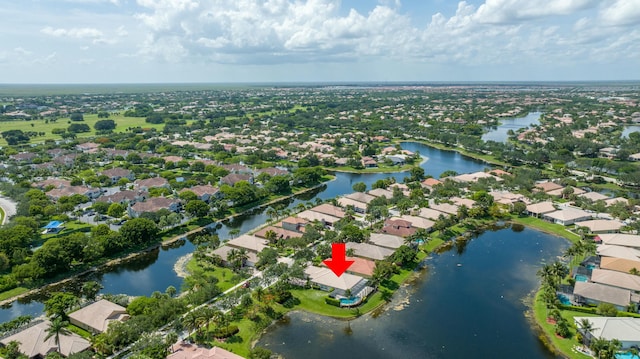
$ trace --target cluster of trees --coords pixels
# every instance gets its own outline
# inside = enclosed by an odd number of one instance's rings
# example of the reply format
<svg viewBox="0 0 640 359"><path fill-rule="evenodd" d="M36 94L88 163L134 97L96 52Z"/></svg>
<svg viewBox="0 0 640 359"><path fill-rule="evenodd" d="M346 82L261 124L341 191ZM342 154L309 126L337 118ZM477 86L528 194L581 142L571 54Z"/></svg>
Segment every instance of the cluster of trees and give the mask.
<svg viewBox="0 0 640 359"><path fill-rule="evenodd" d="M8 145L13 146L29 142L30 138L26 133L21 130L9 130L1 132L1 133L4 140L7 141Z"/></svg>

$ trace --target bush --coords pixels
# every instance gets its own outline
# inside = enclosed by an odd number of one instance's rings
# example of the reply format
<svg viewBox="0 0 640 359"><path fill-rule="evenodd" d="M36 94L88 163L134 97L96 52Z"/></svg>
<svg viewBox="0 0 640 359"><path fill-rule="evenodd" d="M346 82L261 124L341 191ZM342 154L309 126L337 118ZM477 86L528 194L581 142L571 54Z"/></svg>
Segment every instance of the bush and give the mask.
<svg viewBox="0 0 640 359"><path fill-rule="evenodd" d="M236 325L232 325L225 328L220 328L215 331L214 330L213 336L218 339L221 339L230 337L238 333L239 329Z"/></svg>
<svg viewBox="0 0 640 359"><path fill-rule="evenodd" d="M326 297L325 300L326 304L332 305L338 307L340 307L340 301L337 299L330 297Z"/></svg>

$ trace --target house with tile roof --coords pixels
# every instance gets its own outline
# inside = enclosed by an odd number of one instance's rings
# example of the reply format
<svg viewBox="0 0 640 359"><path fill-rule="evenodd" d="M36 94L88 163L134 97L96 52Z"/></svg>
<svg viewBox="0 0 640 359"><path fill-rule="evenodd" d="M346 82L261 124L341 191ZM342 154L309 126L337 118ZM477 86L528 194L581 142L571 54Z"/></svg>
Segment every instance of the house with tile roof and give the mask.
<svg viewBox="0 0 640 359"><path fill-rule="evenodd" d="M19 351L24 354L29 358L43 358L49 353L58 351L58 346L54 335L46 339L50 322L45 320L28 327L16 333L3 338L0 341L5 346L14 341L19 343ZM90 348L90 342L78 335L74 333L65 334L61 333L59 337L60 354L65 357L75 353L81 352Z"/></svg>
<svg viewBox="0 0 640 359"><path fill-rule="evenodd" d="M109 323L116 321L125 321L129 319L129 316L126 311L126 308L106 300L102 299L69 314L69 318L71 323L92 333L101 333L107 330Z"/></svg>
<svg viewBox="0 0 640 359"><path fill-rule="evenodd" d="M206 348L190 343L180 342L171 346L170 351L172 352L165 358L170 359L244 359L243 357L226 350L219 347Z"/></svg>

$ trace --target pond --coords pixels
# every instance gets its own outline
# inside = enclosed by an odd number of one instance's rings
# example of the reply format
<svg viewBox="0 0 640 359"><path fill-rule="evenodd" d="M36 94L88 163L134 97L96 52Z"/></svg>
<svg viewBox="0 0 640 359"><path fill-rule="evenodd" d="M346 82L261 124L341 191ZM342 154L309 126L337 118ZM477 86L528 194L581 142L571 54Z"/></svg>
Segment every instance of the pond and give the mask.
<svg viewBox="0 0 640 359"><path fill-rule="evenodd" d="M540 112L533 112L522 118L500 119L500 125L496 127L492 127L489 132L485 133L482 137L482 141L493 141L502 143L506 142L509 136L508 133L510 130L517 132L518 130L539 124L539 119L542 113Z"/></svg>
<svg viewBox="0 0 640 359"><path fill-rule="evenodd" d="M194 250L194 245L187 241L182 241L169 248L158 249L145 254L132 261L115 266L100 273L93 273L82 280L98 280L104 287L102 293L136 295L149 295L155 291L164 292L168 286L173 286L179 290L183 281L174 270L174 265L178 259ZM416 142L404 142L401 147L413 152L418 152L429 159L421 165L426 174L437 177L446 170L453 170L459 173L466 173L480 171L489 166L485 163L462 155L456 152L440 150ZM353 192L352 185L358 182L366 183L368 189L377 180L394 176L400 183L407 173L378 173L366 174L336 173L336 179L317 190L284 201L281 206L292 209L300 203L312 202L316 198L324 200ZM237 229L243 234L267 222L266 207L224 222L217 232L222 241L228 239L230 230ZM43 299L43 294L15 302L10 306L0 309L0 322L8 321L17 316L28 314L36 316L41 315L43 306L39 301ZM72 282L64 287L64 290L77 291L82 283Z"/></svg>
<svg viewBox="0 0 640 359"><path fill-rule="evenodd" d="M296 311L288 315L286 320L274 326L259 340L258 344L289 358L321 359L386 358L556 358L542 344L525 317L526 306L524 301L538 286L536 273L543 261L552 261L568 245L564 239L529 229L486 231L463 247L453 249L427 261L427 271L409 286L396 293L393 301L378 315L366 315L348 322Z"/></svg>
<svg viewBox="0 0 640 359"><path fill-rule="evenodd" d="M627 125L629 126L624 126L624 129L621 135L622 138L628 138L630 133L635 132L640 132L640 125Z"/></svg>

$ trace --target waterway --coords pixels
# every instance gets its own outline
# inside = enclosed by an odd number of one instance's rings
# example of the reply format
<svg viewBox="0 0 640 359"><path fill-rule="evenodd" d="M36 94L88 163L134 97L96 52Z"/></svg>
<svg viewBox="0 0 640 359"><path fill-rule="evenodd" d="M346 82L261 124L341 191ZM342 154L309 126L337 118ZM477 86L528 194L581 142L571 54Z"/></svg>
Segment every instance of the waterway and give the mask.
<svg viewBox="0 0 640 359"><path fill-rule="evenodd" d="M492 127L490 131L481 136L483 141L493 141L502 143L506 142L509 136L508 134L509 130L516 132L521 129L539 124L539 119L542 113L540 112L532 112L521 118L501 119L500 121L500 125L496 127Z"/></svg>
<svg viewBox="0 0 640 359"><path fill-rule="evenodd" d="M103 286L102 293L136 295L149 295L155 291L164 291L170 285L180 290L184 278L177 277L173 267L178 259L194 250L194 245L187 241L182 241L169 248L157 249L126 263L108 269L100 273L95 273L83 278L83 281L98 280ZM428 160L421 164L427 174L437 178L443 171L452 170L461 173L480 171L489 166L485 163L463 156L456 152L439 150L419 143L407 142L402 144L403 148L413 152L418 152ZM282 203L282 207L293 208L300 203L310 202L318 198L323 200L353 192L352 187L355 182L366 182L368 189L377 180L395 176L399 182L407 175L403 173L382 174L384 173L366 174L336 173L336 179L316 191L298 196ZM235 218L222 224L217 232L222 240L228 239L230 230L237 229L244 233L264 224L268 219L263 208ZM0 322L8 321L20 315L41 315L43 307L41 301L46 297L42 295L38 295L18 300L11 305L0 309ZM63 290L76 291L82 285L77 281L53 290Z"/></svg>
<svg viewBox="0 0 640 359"><path fill-rule="evenodd" d="M323 358L341 359L364 358L554 358L537 337L524 315L527 309L524 300L533 293L538 283L536 272L544 261L552 261L567 245L566 240L522 227L485 232L462 248L456 248L427 260L427 268L415 282L397 292L393 301L380 313L369 314L348 322L301 312L292 313L283 321L272 327L257 343L288 358L318 359Z"/></svg>

